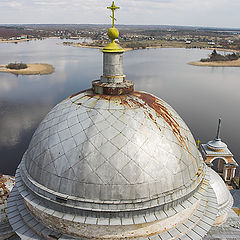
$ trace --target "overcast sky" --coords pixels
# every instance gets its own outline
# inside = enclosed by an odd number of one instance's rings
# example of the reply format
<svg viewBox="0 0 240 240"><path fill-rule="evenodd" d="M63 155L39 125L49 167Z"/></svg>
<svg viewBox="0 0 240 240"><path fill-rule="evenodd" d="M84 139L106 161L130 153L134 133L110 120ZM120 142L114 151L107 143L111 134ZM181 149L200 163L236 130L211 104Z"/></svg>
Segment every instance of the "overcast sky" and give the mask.
<svg viewBox="0 0 240 240"><path fill-rule="evenodd" d="M118 24L145 24L168 25L206 26L217 27L227 27L240 28L240 0L115 0L115 3L122 8L117 14ZM112 0L0 0L0 24L15 23L76 23L83 24L94 23L105 24L109 22L110 10L106 10L106 6L111 4Z"/></svg>

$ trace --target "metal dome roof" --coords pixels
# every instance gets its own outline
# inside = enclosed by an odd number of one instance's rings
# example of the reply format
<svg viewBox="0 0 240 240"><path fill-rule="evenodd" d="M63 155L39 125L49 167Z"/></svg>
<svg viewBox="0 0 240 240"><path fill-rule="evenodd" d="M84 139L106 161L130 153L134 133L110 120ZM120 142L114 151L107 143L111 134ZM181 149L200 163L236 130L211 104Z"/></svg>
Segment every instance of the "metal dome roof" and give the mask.
<svg viewBox="0 0 240 240"><path fill-rule="evenodd" d="M233 198L226 186L226 185L222 179L213 169L209 168L210 178L210 184L214 191L217 198L218 208L218 216L222 215L229 211L231 208L233 204Z"/></svg>
<svg viewBox="0 0 240 240"><path fill-rule="evenodd" d="M134 83L126 80L122 66L122 50L117 46L112 38L112 42L107 48L103 49L103 74L100 79L92 82L92 89L84 91L74 95L57 105L45 118L36 131L16 173L16 184L9 198L7 212L10 223L15 231L23 240L36 239L57 239L61 240L72 239L162 239L176 239L201 240L214 223L218 212L216 194L210 183L210 174L197 148L191 132L176 112L162 100L150 94L142 92L134 92ZM112 19L114 24L114 12L117 8L113 3L110 8L113 12Z"/></svg>
<svg viewBox="0 0 240 240"><path fill-rule="evenodd" d="M224 151L227 147L227 146L223 141L222 143L221 139L216 139L209 141L207 144L208 148L212 149L210 150L219 151Z"/></svg>
<svg viewBox="0 0 240 240"><path fill-rule="evenodd" d="M193 138L188 128L176 112L162 100L150 94L142 92L134 92L126 95L114 96L94 94L91 90L86 90L71 97L57 105L44 119L35 133L29 146L16 173L16 185L11 193L8 209L9 220L15 231L23 240L27 240L31 234L32 239L47 239L52 238L61 240L72 239L144 239L148 236L152 236L156 239L186 238L192 235L194 240L200 240L209 231L219 213L216 193L210 183L210 170L204 163ZM204 227L198 232L203 223ZM17 226L14 219L18 219Z"/></svg>
<svg viewBox="0 0 240 240"><path fill-rule="evenodd" d="M201 176L197 176L199 170L203 164L200 159L196 145L191 133L188 128L179 116L168 104L152 95L141 92L135 92L131 95L113 96L98 95L89 90L74 96L57 105L46 117L35 132L24 158L27 172L34 181L55 192L87 200L102 201L139 201L139 199L154 199L170 191L180 192L178 197L182 197L197 186Z"/></svg>
<svg viewBox="0 0 240 240"><path fill-rule="evenodd" d="M212 150L215 151L225 151L223 150L227 149L227 145L223 142L221 141L220 137L221 121L221 117L219 120L217 131L217 135L214 140L212 140L207 143L207 147Z"/></svg>

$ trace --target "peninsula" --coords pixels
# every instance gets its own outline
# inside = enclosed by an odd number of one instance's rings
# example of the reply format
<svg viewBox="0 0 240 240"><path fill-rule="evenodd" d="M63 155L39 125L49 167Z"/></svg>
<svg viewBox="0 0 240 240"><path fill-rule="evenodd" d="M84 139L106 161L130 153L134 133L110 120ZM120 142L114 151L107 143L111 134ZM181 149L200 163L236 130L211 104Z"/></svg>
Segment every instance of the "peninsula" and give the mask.
<svg viewBox="0 0 240 240"><path fill-rule="evenodd" d="M233 61L223 61L207 62L200 62L202 61L195 62L191 62L187 64L195 66L200 66L217 67L240 67L240 59Z"/></svg>
<svg viewBox="0 0 240 240"><path fill-rule="evenodd" d="M188 64L196 66L200 66L219 67L240 67L240 57L239 53L234 53L230 54L222 55L216 52L215 48L212 53L208 56L210 57L205 59L201 59L201 60L196 62L192 62L188 63Z"/></svg>
<svg viewBox="0 0 240 240"><path fill-rule="evenodd" d="M54 72L54 68L53 66L49 64L38 63L35 63L31 64L26 64L26 67L21 69L15 69L7 67L9 65L0 65L0 72L10 73L18 75L41 75L50 74Z"/></svg>

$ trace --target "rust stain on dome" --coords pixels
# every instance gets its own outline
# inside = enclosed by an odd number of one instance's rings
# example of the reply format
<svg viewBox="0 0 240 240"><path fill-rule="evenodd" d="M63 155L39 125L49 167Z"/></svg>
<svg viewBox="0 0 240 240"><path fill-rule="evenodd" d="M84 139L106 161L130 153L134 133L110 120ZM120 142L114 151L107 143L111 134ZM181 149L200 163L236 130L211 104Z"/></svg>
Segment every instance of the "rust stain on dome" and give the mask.
<svg viewBox="0 0 240 240"><path fill-rule="evenodd" d="M158 128L161 132L161 130L156 120L152 114L148 112L148 108L146 107L149 107L155 111L157 117L159 117L163 118L170 127L172 129L173 133L177 139L180 144L185 146L186 149L189 153L188 145L187 147L186 141L187 139L182 136L178 122L174 119L173 115L169 112L167 108L161 104L158 98L150 94L143 92L139 92L135 91L130 94L120 95L97 94L91 89L87 89L71 96L70 99L80 94L85 93L79 100L83 98L90 98L103 99L107 101L113 101L122 105L124 105L131 109L138 107L146 109L146 113L148 116L154 123ZM136 97L141 100L141 102L134 98L135 97ZM82 105L82 103L78 103L78 105Z"/></svg>
<svg viewBox="0 0 240 240"><path fill-rule="evenodd" d="M150 94L141 92L135 92L132 94L140 99L151 108L155 111L157 116L163 118L171 128L175 136L178 140L181 145L184 144L187 150L188 152L189 150L186 143L184 138L181 134L180 127L178 123L171 114L166 107L161 104L160 105L159 99ZM150 115L151 120L152 118L155 124L157 124L155 118L154 120L152 115L151 117Z"/></svg>
<svg viewBox="0 0 240 240"><path fill-rule="evenodd" d="M102 83L102 82L98 80L92 82L93 92L99 94L100 92L105 95L117 96L118 95L124 95L132 93L134 90L134 86L133 82L127 81L123 81L123 83L117 83L113 84L109 83Z"/></svg>

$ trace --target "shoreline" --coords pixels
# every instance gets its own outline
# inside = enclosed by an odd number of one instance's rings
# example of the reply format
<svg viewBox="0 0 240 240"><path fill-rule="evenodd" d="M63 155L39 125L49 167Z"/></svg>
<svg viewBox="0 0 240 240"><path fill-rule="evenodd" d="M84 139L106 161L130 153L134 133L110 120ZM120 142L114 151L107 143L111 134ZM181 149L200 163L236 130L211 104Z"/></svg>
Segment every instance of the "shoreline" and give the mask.
<svg viewBox="0 0 240 240"><path fill-rule="evenodd" d="M150 46L143 48L142 47L138 48L123 48L127 53L127 51L138 50L152 49L167 48L177 48L194 49L208 50L212 50L216 49L217 51L232 52L239 52L240 54L240 50L236 50L220 48L204 47L206 48L189 48L185 46L181 46L163 45L164 46L158 45L154 45L156 46ZM68 43L63 43L63 45L76 47L85 48L100 49L100 50L104 48L105 47L99 46L92 46L79 43L74 43L70 42Z"/></svg>
<svg viewBox="0 0 240 240"><path fill-rule="evenodd" d="M55 70L53 66L49 64L35 63L31 64L27 64L27 68L25 69L16 70L14 69L10 69L6 68L6 65L0 65L0 72L7 73L11 73L17 75L43 75L52 74Z"/></svg>
<svg viewBox="0 0 240 240"><path fill-rule="evenodd" d="M20 39L16 40L2 40L1 38L0 43L16 43L27 42L35 40L52 39L57 38L60 38L58 37L42 37L41 39L37 38Z"/></svg>
<svg viewBox="0 0 240 240"><path fill-rule="evenodd" d="M134 50L154 49L165 48L176 48L195 49L208 50L212 50L216 49L217 51L230 52L236 52L240 53L240 50L226 49L222 48L206 47L196 47L198 48L192 47L187 47L187 45L178 45L174 46L170 44L166 44L162 45L156 45L150 46L143 48L142 47L136 48L123 48L126 52ZM85 48L100 49L100 50L104 48L105 47L99 46L93 46L87 45L80 43L76 43L71 42L67 43L63 43L63 45L77 47ZM37 38L31 38L29 39L11 40L0 40L0 43L18 43L36 40L41 40ZM49 39L58 38L60 37L56 37L52 36L54 37L44 37L41 39ZM72 40L76 41L77 40L80 38L76 39L73 38ZM84 39L86 38L81 38Z"/></svg>
<svg viewBox="0 0 240 240"><path fill-rule="evenodd" d="M94 46L84 45L80 43L61 43L65 46L78 47L82 48L86 48L97 49L101 50L105 47L100 46L102 47L98 46ZM124 48L124 51L127 52L133 50L134 50L136 49L128 48Z"/></svg>
<svg viewBox="0 0 240 240"><path fill-rule="evenodd" d="M240 59L232 61L221 61L215 62L217 61L213 62L203 62L199 61L195 62L190 62L188 63L189 65L198 66L216 67L240 67Z"/></svg>
<svg viewBox="0 0 240 240"><path fill-rule="evenodd" d="M12 40L0 40L0 43L15 43L26 42L34 40L37 40L37 38L29 38L31 39L26 39Z"/></svg>

